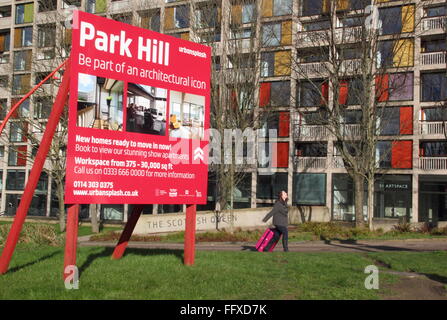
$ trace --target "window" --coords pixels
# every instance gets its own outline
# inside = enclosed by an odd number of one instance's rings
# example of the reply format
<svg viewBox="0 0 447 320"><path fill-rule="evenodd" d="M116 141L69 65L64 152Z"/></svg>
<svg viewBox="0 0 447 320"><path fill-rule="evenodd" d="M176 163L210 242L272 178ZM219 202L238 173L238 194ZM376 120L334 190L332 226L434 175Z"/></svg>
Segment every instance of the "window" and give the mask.
<svg viewBox="0 0 447 320"><path fill-rule="evenodd" d="M16 24L31 23L33 22L34 10L34 3L30 3L26 4L21 4L16 6Z"/></svg>
<svg viewBox="0 0 447 320"><path fill-rule="evenodd" d="M383 41L379 43L377 63L377 68L390 67L406 67L413 66L414 62L414 40L410 39L402 39L395 41Z"/></svg>
<svg viewBox="0 0 447 320"><path fill-rule="evenodd" d="M342 114L342 122L345 124L360 124L362 121L363 115L362 110L344 110Z"/></svg>
<svg viewBox="0 0 447 320"><path fill-rule="evenodd" d="M27 153L27 146L11 146L9 147L8 156L8 165L11 166L24 166L26 165Z"/></svg>
<svg viewBox="0 0 447 320"><path fill-rule="evenodd" d="M3 120L5 118L7 111L8 107L7 104L8 100L6 99L0 99L0 120Z"/></svg>
<svg viewBox="0 0 447 320"><path fill-rule="evenodd" d="M38 61L39 60L44 60L53 59L55 56L55 52L54 48L50 48L52 49L42 50L36 53Z"/></svg>
<svg viewBox="0 0 447 320"><path fill-rule="evenodd" d="M90 13L103 13L106 11L107 5L107 0L87 0L86 7L86 11Z"/></svg>
<svg viewBox="0 0 447 320"><path fill-rule="evenodd" d="M321 0L303 0L302 3L302 15L304 16L319 15L322 13L323 5L322 7L323 1Z"/></svg>
<svg viewBox="0 0 447 320"><path fill-rule="evenodd" d="M435 6L437 7L433 7L425 8L425 16L428 17L432 17L443 16L447 15L447 10L446 6Z"/></svg>
<svg viewBox="0 0 447 320"><path fill-rule="evenodd" d="M264 143L259 143L258 146L259 155L258 162L258 168L266 168L268 167L273 168L288 168L289 150L289 142L277 142L279 143L271 142L266 142Z"/></svg>
<svg viewBox="0 0 447 320"><path fill-rule="evenodd" d="M231 22L233 25L237 25L249 23L254 22L256 16L255 13L255 4L253 3L234 3L236 4L232 4L231 11Z"/></svg>
<svg viewBox="0 0 447 320"><path fill-rule="evenodd" d="M327 155L327 143L325 142L317 142L315 143L298 143L296 146L296 156L301 157L326 157Z"/></svg>
<svg viewBox="0 0 447 320"><path fill-rule="evenodd" d="M275 52L263 52L261 55L261 76L264 77L279 76L283 76L290 75L291 69L291 51L277 51Z"/></svg>
<svg viewBox="0 0 447 320"><path fill-rule="evenodd" d="M279 16L288 15L292 13L292 0L263 0L262 3L261 11L262 13L262 17L266 17Z"/></svg>
<svg viewBox="0 0 447 320"><path fill-rule="evenodd" d="M31 49L26 51L16 51L14 54L14 70L17 71L29 71L31 68L31 61L32 53Z"/></svg>
<svg viewBox="0 0 447 320"><path fill-rule="evenodd" d="M447 142L445 141L425 141L420 143L420 156L423 157L447 157Z"/></svg>
<svg viewBox="0 0 447 320"><path fill-rule="evenodd" d="M8 88L9 86L9 76L7 75L1 75L0 78L0 88Z"/></svg>
<svg viewBox="0 0 447 320"><path fill-rule="evenodd" d="M153 10L155 11L151 11L143 13L141 17L141 27L144 28L149 29L153 31L160 32L160 11L158 10Z"/></svg>
<svg viewBox="0 0 447 320"><path fill-rule="evenodd" d="M199 6L197 10L195 10L195 23L197 28L211 28L220 27L221 17L221 8L216 6L211 6L208 4L203 5L205 6Z"/></svg>
<svg viewBox="0 0 447 320"><path fill-rule="evenodd" d="M55 45L56 31L56 27L53 23L48 25L40 25L38 28L38 47L41 48L46 47L50 47Z"/></svg>
<svg viewBox="0 0 447 320"><path fill-rule="evenodd" d="M292 199L294 205L326 205L326 174L312 173L300 173L294 174L293 181L293 194Z"/></svg>
<svg viewBox="0 0 447 320"><path fill-rule="evenodd" d="M402 101L413 100L413 73L396 73L392 74L387 74L380 76L376 76L376 96L379 102L392 101Z"/></svg>
<svg viewBox="0 0 447 320"><path fill-rule="evenodd" d="M414 31L414 21L415 7L412 5L406 5L408 6L397 7L379 8L379 18L382 24L381 29L381 34L384 35L399 34L405 32L410 32Z"/></svg>
<svg viewBox="0 0 447 320"><path fill-rule="evenodd" d="M260 89L259 98L260 102L259 103L260 107L273 106L273 107L288 106L290 105L290 81L277 81L275 82L262 82L260 85Z"/></svg>
<svg viewBox="0 0 447 320"><path fill-rule="evenodd" d="M442 101L447 99L447 78L445 72L436 72L432 73L422 73L421 76L421 102L432 101Z"/></svg>
<svg viewBox="0 0 447 320"><path fill-rule="evenodd" d="M230 35L231 39L248 39L252 37L252 31L253 33L252 27L247 27L249 28L232 28L231 31ZM219 40L220 42L220 39Z"/></svg>
<svg viewBox="0 0 447 320"><path fill-rule="evenodd" d="M292 30L291 21L284 21L280 23L270 23L262 25L262 45L265 47L291 45L292 37L291 38Z"/></svg>
<svg viewBox="0 0 447 320"><path fill-rule="evenodd" d="M13 90L12 90L14 95L26 94L30 89L30 75L28 74L26 75L14 75L13 78Z"/></svg>
<svg viewBox="0 0 447 320"><path fill-rule="evenodd" d="M24 28L16 28L14 32L15 33L14 40L14 47L16 48L32 46L33 38L33 28L31 27L26 27Z"/></svg>
<svg viewBox="0 0 447 320"><path fill-rule="evenodd" d="M333 220L355 221L355 197L354 186L352 178L347 174L332 174L333 188ZM366 209L367 199L367 185L365 181L364 188L364 209Z"/></svg>
<svg viewBox="0 0 447 320"><path fill-rule="evenodd" d="M260 129L260 133L261 137L269 137L269 130L275 130L277 137L289 137L290 119L290 112L275 112L273 113L267 113L261 121L263 121L263 125Z"/></svg>
<svg viewBox="0 0 447 320"><path fill-rule="evenodd" d="M10 31L8 30L1 30L0 33L0 54L4 55L3 52L11 50L10 49ZM0 63L4 63L6 62L2 62ZM8 61L9 63L9 58Z"/></svg>
<svg viewBox="0 0 447 320"><path fill-rule="evenodd" d="M374 195L375 199L374 203L375 203L374 217L385 218L396 218L403 217L410 218L412 207L412 177L409 175L385 175L375 178L375 190Z"/></svg>
<svg viewBox="0 0 447 320"><path fill-rule="evenodd" d="M413 132L413 107L389 107L383 109L379 111L380 115L378 121L378 126L380 130L380 135L403 135L407 134L411 135Z"/></svg>
<svg viewBox="0 0 447 320"><path fill-rule="evenodd" d="M38 11L40 12L44 12L53 11L57 9L57 0L41 0L43 1L38 1Z"/></svg>
<svg viewBox="0 0 447 320"><path fill-rule="evenodd" d="M433 52L438 52L447 51L447 42L443 39L435 39L433 40L421 40L421 51L422 53Z"/></svg>
<svg viewBox="0 0 447 320"><path fill-rule="evenodd" d="M328 84L325 82L316 80L311 82L309 81L304 81L299 83L298 86L297 99L297 103L299 107L310 107L319 106L327 103L328 99Z"/></svg>
<svg viewBox="0 0 447 320"><path fill-rule="evenodd" d="M165 22L164 20L165 25L164 25L166 30L168 30L178 28L188 28L189 26L189 10L190 10L188 5L181 5L181 6L165 8Z"/></svg>
<svg viewBox="0 0 447 320"><path fill-rule="evenodd" d="M37 119L45 119L49 117L52 107L52 105L53 101L51 97L38 97L40 98L36 98L34 105L34 118Z"/></svg>
<svg viewBox="0 0 447 320"><path fill-rule="evenodd" d="M447 109L442 107L438 107L440 108L426 108L421 110L421 120L424 121L435 121L433 122L442 121L447 121Z"/></svg>
<svg viewBox="0 0 447 320"><path fill-rule="evenodd" d="M24 189L25 181L25 170L7 170L6 187L7 190L22 190Z"/></svg>
<svg viewBox="0 0 447 320"><path fill-rule="evenodd" d="M26 140L26 135L25 135L27 130L26 125L26 123L24 123L16 121L12 121L10 124L10 132L9 141L12 142L25 142Z"/></svg>
<svg viewBox="0 0 447 320"><path fill-rule="evenodd" d="M39 84L42 81L49 75L49 72L38 72L36 73L35 74L35 85ZM44 83L47 84L51 83L51 78Z"/></svg>
<svg viewBox="0 0 447 320"><path fill-rule="evenodd" d="M0 8L0 18L11 17L11 6L3 6L1 7Z"/></svg>
<svg viewBox="0 0 447 320"><path fill-rule="evenodd" d="M378 141L376 148L376 162L380 168L411 169L412 167L412 141L402 140L398 141Z"/></svg>
<svg viewBox="0 0 447 320"><path fill-rule="evenodd" d="M326 30L330 28L330 24L331 25L329 20L322 20L320 21L315 21L308 23L303 23L303 31L315 31ZM319 38L314 38L317 39Z"/></svg>
<svg viewBox="0 0 447 320"><path fill-rule="evenodd" d="M21 117L28 117L29 115L30 105L30 101L29 99L25 99L27 100L23 101L19 108L11 115L11 119L18 119ZM19 98L15 98L11 100L11 106L13 106L21 99Z"/></svg>
<svg viewBox="0 0 447 320"><path fill-rule="evenodd" d="M270 175L266 175L258 174L257 179L257 184L256 197L259 199L276 199L280 191L286 191L287 193L288 187L288 173L275 173Z"/></svg>

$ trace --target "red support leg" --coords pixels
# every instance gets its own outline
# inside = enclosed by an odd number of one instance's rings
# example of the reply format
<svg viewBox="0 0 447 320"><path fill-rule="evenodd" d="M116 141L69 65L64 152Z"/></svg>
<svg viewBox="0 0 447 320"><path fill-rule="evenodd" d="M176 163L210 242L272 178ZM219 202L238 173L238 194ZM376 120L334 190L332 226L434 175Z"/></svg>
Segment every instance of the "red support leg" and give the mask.
<svg viewBox="0 0 447 320"><path fill-rule="evenodd" d="M7 239L0 260L0 274L6 273L13 254L34 193L44 165L46 157L50 148L52 140L67 99L69 91L70 77L70 63L68 60L63 79L55 101L41 142L23 194Z"/></svg>
<svg viewBox="0 0 447 320"><path fill-rule="evenodd" d="M195 253L195 243L196 221L196 204L192 205L187 205L186 212L186 224L185 228L184 251L184 264L191 267L194 263Z"/></svg>
<svg viewBox="0 0 447 320"><path fill-rule="evenodd" d="M76 266L76 255L77 245L78 227L79 207L79 203L74 205L70 205L67 211L67 217L66 240L65 246L64 267L64 281L69 274L66 274L65 271L67 266Z"/></svg>
<svg viewBox="0 0 447 320"><path fill-rule="evenodd" d="M144 207L143 205L135 205L132 211L128 221L124 229L116 246L112 255L112 259L120 259L123 255L126 249L136 224L141 214Z"/></svg>

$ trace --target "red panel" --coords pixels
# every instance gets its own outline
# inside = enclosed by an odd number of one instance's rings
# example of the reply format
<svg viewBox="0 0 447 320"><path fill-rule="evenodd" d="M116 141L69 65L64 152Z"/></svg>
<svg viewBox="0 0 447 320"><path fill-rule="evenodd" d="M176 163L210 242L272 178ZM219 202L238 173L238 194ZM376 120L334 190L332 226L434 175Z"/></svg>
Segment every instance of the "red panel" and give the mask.
<svg viewBox="0 0 447 320"><path fill-rule="evenodd" d="M341 83L340 81L339 94L339 104L341 105L345 105L347 104L348 92L348 82L346 81L342 81Z"/></svg>
<svg viewBox="0 0 447 320"><path fill-rule="evenodd" d="M276 157L273 157L274 160L275 158L277 163L273 162L273 167L280 168L287 168L288 166L289 152L289 143L287 142L278 142L280 143L276 143Z"/></svg>
<svg viewBox="0 0 447 320"><path fill-rule="evenodd" d="M290 113L288 112L280 112L279 117L279 137L287 137L289 136L290 118Z"/></svg>
<svg viewBox="0 0 447 320"><path fill-rule="evenodd" d="M270 101L271 83L266 82L262 82L260 86L260 107L265 107L269 105Z"/></svg>
<svg viewBox="0 0 447 320"><path fill-rule="evenodd" d="M26 162L27 154L26 155L27 150L27 146L19 146L17 149L17 166L26 166Z"/></svg>
<svg viewBox="0 0 447 320"><path fill-rule="evenodd" d="M329 86L327 82L321 85L321 92L322 98L320 103L323 105L326 105L328 101L329 93Z"/></svg>
<svg viewBox="0 0 447 320"><path fill-rule="evenodd" d="M394 141L392 144L392 152L391 156L392 168L411 169L412 167L412 141Z"/></svg>
<svg viewBox="0 0 447 320"><path fill-rule="evenodd" d="M411 135L413 132L413 108L411 107L401 107L400 110L400 134L404 135L405 134Z"/></svg>
<svg viewBox="0 0 447 320"><path fill-rule="evenodd" d="M388 74L384 74L386 75L378 76L376 78L376 96L379 102L384 102L388 100L389 96L389 78Z"/></svg>

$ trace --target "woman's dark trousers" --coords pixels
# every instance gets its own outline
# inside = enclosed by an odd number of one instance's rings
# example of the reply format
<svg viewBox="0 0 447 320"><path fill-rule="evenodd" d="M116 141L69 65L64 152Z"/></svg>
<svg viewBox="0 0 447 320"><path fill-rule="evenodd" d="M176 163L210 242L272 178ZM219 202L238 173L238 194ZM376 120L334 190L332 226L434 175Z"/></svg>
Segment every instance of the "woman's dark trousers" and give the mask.
<svg viewBox="0 0 447 320"><path fill-rule="evenodd" d="M266 252L270 249L272 245L278 241L282 234L282 240L283 248L285 252L289 251L288 248L288 228L284 226L276 226L276 228L274 231L275 234L273 239L270 243L270 244L265 247L264 251Z"/></svg>

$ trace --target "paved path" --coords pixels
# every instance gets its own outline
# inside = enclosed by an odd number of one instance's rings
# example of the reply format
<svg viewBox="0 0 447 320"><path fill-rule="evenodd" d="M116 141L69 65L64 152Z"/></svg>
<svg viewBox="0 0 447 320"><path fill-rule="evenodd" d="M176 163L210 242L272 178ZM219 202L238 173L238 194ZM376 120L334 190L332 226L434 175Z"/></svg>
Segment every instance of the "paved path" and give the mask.
<svg viewBox="0 0 447 320"><path fill-rule="evenodd" d="M370 240L348 241L315 241L289 242L289 250L293 252L366 252L401 251L411 251L415 252L447 250L447 239L413 239L411 240ZM244 242L230 243L226 242L204 243L200 242L196 244L196 250L217 251L254 251L255 242ZM179 250L183 250L183 243L147 242L130 242L128 246L130 248L160 249ZM79 237L79 246L93 246L114 247L117 242L102 242L88 241L88 237ZM274 251L282 251L282 246L279 242Z"/></svg>

